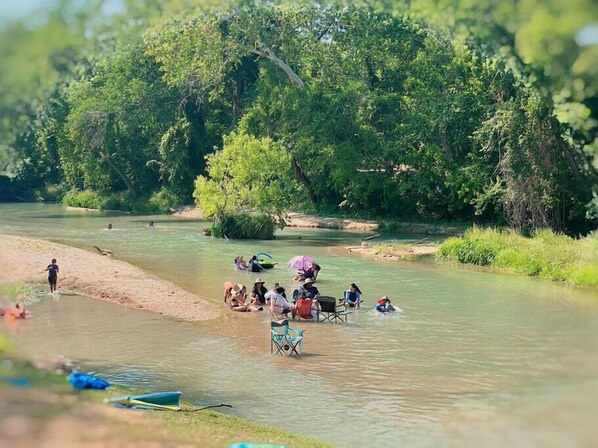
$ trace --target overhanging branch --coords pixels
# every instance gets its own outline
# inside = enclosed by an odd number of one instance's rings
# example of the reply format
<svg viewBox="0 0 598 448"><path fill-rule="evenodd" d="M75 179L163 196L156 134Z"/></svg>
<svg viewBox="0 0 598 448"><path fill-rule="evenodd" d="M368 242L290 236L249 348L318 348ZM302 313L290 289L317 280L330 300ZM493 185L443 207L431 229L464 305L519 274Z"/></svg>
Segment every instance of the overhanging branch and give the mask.
<svg viewBox="0 0 598 448"><path fill-rule="evenodd" d="M277 56L273 50L268 47L262 42L258 41L257 46L252 52L271 61L279 68L290 78L293 83L301 89L305 89L305 84L287 63Z"/></svg>

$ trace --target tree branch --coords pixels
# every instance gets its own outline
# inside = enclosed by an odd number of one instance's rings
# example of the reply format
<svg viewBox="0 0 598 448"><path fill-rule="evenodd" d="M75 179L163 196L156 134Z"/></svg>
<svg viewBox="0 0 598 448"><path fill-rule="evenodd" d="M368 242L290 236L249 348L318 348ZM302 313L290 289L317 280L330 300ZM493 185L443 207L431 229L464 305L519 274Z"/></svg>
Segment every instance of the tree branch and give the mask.
<svg viewBox="0 0 598 448"><path fill-rule="evenodd" d="M252 50L252 53L265 58L271 61L287 75L295 85L301 89L305 89L305 84L300 78L287 63L278 57L273 50L268 47L260 41L256 41L257 48Z"/></svg>

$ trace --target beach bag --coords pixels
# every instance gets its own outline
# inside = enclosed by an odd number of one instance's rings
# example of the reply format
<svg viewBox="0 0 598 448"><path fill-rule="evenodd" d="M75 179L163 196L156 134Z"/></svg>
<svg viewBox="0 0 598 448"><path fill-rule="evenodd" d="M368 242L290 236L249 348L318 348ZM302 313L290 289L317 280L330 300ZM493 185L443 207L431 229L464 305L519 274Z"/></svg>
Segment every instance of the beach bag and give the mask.
<svg viewBox="0 0 598 448"><path fill-rule="evenodd" d="M110 386L110 383L103 379L90 374L74 371L69 374L68 379L72 386L78 389L98 389L103 390Z"/></svg>

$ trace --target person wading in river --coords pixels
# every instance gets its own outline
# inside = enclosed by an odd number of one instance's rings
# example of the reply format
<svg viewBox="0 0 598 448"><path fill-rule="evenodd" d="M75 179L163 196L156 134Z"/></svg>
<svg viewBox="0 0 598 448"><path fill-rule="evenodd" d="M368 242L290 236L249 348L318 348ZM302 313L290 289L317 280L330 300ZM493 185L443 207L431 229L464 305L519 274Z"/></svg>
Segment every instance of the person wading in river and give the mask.
<svg viewBox="0 0 598 448"><path fill-rule="evenodd" d="M59 268L57 264L56 265L57 260L52 258L51 262L45 270L46 271L48 271L48 281L50 286L50 290L52 294L56 292L57 286L57 276L59 272Z"/></svg>

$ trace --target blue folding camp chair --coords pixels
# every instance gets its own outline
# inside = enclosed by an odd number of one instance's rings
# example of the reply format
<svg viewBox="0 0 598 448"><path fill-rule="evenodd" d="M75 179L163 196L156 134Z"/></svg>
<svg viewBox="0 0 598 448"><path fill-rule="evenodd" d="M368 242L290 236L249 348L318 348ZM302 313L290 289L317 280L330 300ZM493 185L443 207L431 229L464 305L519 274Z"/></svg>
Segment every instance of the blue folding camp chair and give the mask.
<svg viewBox="0 0 598 448"><path fill-rule="evenodd" d="M290 327L287 320L283 320L279 321L271 321L271 353L279 354L283 356L289 356L295 354L299 354L298 348L300 347L302 343L304 330L298 330ZM296 336L291 336L290 332L296 333Z"/></svg>

